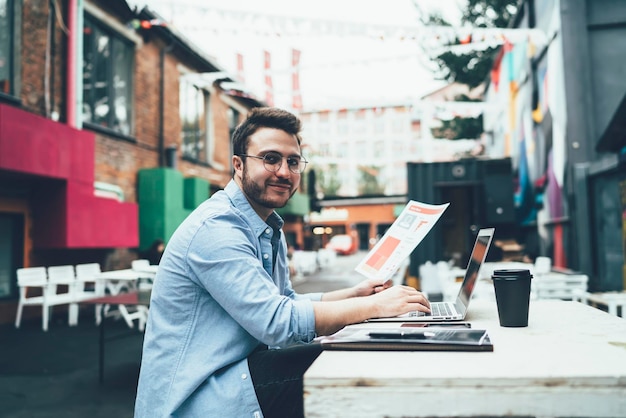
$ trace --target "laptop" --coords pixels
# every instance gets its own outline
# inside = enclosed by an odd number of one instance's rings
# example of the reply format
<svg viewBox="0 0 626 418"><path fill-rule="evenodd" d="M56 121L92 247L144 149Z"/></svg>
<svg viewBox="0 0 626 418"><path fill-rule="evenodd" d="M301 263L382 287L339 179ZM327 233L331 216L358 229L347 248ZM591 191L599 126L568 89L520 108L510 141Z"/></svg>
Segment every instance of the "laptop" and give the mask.
<svg viewBox="0 0 626 418"><path fill-rule="evenodd" d="M416 311L395 317L370 319L368 322L394 322L399 321L406 322L410 321L423 322L452 321L461 321L465 318L480 269L485 260L495 232L495 228L486 228L479 230L470 256L462 284L456 299L454 302L431 302L431 314Z"/></svg>

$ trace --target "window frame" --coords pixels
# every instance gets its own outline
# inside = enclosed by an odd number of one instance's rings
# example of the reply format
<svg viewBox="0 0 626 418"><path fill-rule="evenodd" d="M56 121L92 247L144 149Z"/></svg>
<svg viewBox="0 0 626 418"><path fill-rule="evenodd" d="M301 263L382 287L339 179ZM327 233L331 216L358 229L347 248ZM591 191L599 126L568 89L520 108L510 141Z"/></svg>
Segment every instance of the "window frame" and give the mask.
<svg viewBox="0 0 626 418"><path fill-rule="evenodd" d="M122 138L132 139L135 128L134 118L135 114L134 103L134 92L135 82L134 77L136 45L134 41L118 31L102 22L98 17L89 13L85 13L83 25L83 65L82 88L82 106L80 113L83 126L93 129L106 132ZM90 85L96 85L99 81L94 74L96 67L101 64L105 66L104 70L106 79L106 95L109 107L106 114L102 119L105 123L95 120L93 116L88 119L85 112L88 106L95 115L98 98L95 87L89 90L85 89L88 81ZM97 37L105 36L109 38L108 51L109 55L107 59L97 62L101 57L97 50ZM90 55L98 59L90 61L93 67L88 80L86 68L87 62L86 48L91 48ZM117 111L119 107L116 103L121 97L126 101L125 112L125 120L119 117ZM124 75L124 81L127 85L122 89L126 94L119 95L115 81L120 75ZM87 46L85 31L89 27L94 33L94 42ZM120 48L126 58L126 63L122 63L116 58Z"/></svg>
<svg viewBox="0 0 626 418"><path fill-rule="evenodd" d="M211 102L212 92L193 82L193 79L185 75L180 78L179 85L179 115L181 123L181 150L183 159L197 164L210 165L214 165L215 143L215 138L213 126ZM189 103L202 104L202 108L198 105L194 113L196 120L196 130L193 140L195 152L190 152L186 149L189 142L186 138L185 126L187 125L184 113L188 111L187 106ZM195 91L195 96L192 101L182 94L186 94L191 91ZM201 125L203 129L199 129ZM202 144L201 148L198 144Z"/></svg>
<svg viewBox="0 0 626 418"><path fill-rule="evenodd" d="M5 0L6 14L7 25L0 25L0 31L6 31L8 51L6 55L8 71L8 78L9 88L7 92L0 87L0 101L19 103L19 99L21 91L21 59L22 41L20 27L21 29L22 4L22 0Z"/></svg>

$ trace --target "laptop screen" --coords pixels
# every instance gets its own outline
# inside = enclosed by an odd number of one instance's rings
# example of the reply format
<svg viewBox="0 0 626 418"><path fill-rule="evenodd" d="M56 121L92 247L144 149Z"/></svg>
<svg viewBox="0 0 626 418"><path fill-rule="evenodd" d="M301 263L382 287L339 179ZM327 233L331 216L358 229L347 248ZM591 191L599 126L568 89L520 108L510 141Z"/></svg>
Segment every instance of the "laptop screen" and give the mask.
<svg viewBox="0 0 626 418"><path fill-rule="evenodd" d="M469 259L462 285L455 303L457 311L460 313L465 314L474 289L480 268L485 259L493 237L495 230L494 228L487 228L479 230L474 246Z"/></svg>

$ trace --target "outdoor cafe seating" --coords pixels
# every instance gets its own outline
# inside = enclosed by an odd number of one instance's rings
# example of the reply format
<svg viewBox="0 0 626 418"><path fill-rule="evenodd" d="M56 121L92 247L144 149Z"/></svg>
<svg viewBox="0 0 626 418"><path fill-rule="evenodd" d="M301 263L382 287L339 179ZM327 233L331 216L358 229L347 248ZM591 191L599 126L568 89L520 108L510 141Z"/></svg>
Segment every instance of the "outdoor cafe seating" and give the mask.
<svg viewBox="0 0 626 418"><path fill-rule="evenodd" d="M137 281L146 280L142 286L150 285L156 273L156 266L152 265L146 260L134 260L130 269L102 272L99 263L90 263L44 267L25 267L17 270L17 279L19 290L19 297L16 314L15 327L20 328L24 306L41 306L42 320L42 330L48 331L52 308L56 306L67 306L68 314L68 325L73 326L78 325L79 305L88 301L108 295L115 295L137 289ZM126 306L120 303L115 311L108 306L103 306L95 304L95 323L100 324L103 319L102 314L108 317L121 317L131 329L137 321L139 331L143 331L147 318L148 310L147 306Z"/></svg>

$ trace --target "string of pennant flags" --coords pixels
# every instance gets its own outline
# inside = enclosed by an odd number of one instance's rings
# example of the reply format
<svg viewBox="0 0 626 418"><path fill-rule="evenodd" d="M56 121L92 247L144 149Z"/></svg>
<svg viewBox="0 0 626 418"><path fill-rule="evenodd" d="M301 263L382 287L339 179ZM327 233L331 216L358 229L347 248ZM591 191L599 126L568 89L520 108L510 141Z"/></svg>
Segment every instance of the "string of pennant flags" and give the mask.
<svg viewBox="0 0 626 418"><path fill-rule="evenodd" d="M538 45L546 43L546 35L541 30L533 28L481 28L462 26L425 25L421 24L409 25L400 25L369 23L346 20L335 20L319 18L290 16L276 14L224 9L179 0L176 5L176 14L170 25L190 34L199 32L226 35L250 34L261 37L300 37L315 36L364 37L381 40L395 40L411 42L418 42L427 49L476 44L472 47L484 45L499 45L506 41L514 43L525 39ZM172 6L170 0L152 2L163 7ZM162 20L156 19L146 24L158 25L163 24Z"/></svg>
<svg viewBox="0 0 626 418"><path fill-rule="evenodd" d="M228 10L188 3L186 8L184 0L177 8L176 22L169 23L165 19L133 20L128 25L137 30L147 30L154 26L168 26L179 32L189 34L193 39L200 31L217 35L233 34L231 35L250 34L260 37L350 36L357 37L367 37L380 40L397 40L417 43L426 54L435 57L447 51L457 54L469 53L474 50L502 46L508 47L517 43L528 43L536 52L547 44L547 36L543 31L533 28L480 28L460 26L413 25L409 26L388 25L303 17L282 16L255 12ZM296 109L302 108L299 76L301 51L292 48L292 61L289 68L279 69L272 68L270 52L264 50L263 57L264 62L263 69L266 102L271 105L274 101L273 75L282 72L291 72L291 84L293 101L292 106ZM358 58L344 61L340 63L326 63L327 67L358 65L366 65L379 58ZM240 81L244 81L244 56L237 54L237 75ZM416 58L405 54L401 57L385 57L386 60L392 59L399 60ZM166 1L160 5L171 4Z"/></svg>

